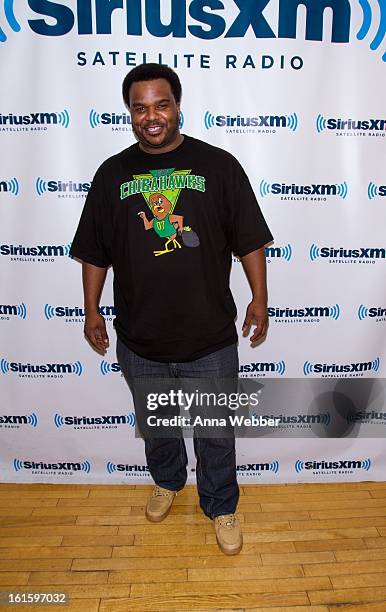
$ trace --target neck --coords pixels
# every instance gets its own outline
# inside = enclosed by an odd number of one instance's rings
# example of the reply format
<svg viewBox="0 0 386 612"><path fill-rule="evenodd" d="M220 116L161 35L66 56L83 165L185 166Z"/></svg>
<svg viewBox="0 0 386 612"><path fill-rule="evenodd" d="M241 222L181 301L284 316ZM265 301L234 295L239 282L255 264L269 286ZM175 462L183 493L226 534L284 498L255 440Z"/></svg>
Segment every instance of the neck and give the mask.
<svg viewBox="0 0 386 612"><path fill-rule="evenodd" d="M139 145L140 149L147 153L152 154L157 154L166 153L174 150L183 142L184 138L183 134L178 133L177 137L168 145L159 147L152 147L145 144L139 141Z"/></svg>

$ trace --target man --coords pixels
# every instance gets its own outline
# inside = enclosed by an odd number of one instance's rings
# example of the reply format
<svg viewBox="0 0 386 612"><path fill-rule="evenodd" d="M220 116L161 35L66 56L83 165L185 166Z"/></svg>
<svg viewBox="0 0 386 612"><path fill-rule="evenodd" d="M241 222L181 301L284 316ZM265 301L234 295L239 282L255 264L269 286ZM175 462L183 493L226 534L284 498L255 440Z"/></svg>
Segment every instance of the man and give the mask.
<svg viewBox="0 0 386 612"><path fill-rule="evenodd" d="M253 344L265 336L268 324L264 245L272 239L245 173L235 157L224 151L179 132L181 87L177 74L165 65L149 64L136 67L123 80L123 98L131 114L132 128L138 142L103 163L95 175L72 246L71 255L82 260L85 307L85 335L95 349L103 355L109 344L104 319L97 310L108 267L112 265L114 273L115 328L117 333L117 358L127 382L144 377L238 378L237 334L235 326L236 309L229 286L232 251L240 257L254 296L247 308L243 329L247 336L253 323L256 327L250 339ZM236 477L235 438L207 438L194 436L194 445L197 462L197 483L201 509L214 521L217 540L221 550L227 554L236 554L242 549L242 535L239 522L235 514L239 493ZM145 451L149 470L156 484L147 504L146 515L150 521L161 521L167 516L176 493L185 486L187 458L183 436L154 439L145 436Z"/></svg>

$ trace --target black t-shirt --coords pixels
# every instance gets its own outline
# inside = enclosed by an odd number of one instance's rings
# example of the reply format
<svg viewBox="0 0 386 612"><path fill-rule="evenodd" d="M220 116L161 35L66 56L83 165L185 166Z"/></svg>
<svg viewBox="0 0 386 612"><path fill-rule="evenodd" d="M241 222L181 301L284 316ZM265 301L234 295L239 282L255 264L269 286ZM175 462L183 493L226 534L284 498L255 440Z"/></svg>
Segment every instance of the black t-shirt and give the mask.
<svg viewBox="0 0 386 612"><path fill-rule="evenodd" d="M237 256L243 256L272 240L272 236L263 217L247 177L238 161L230 153L186 135L181 144L170 153L150 154L143 152L137 144L106 160L97 171L87 198L70 253L75 257L99 267L112 266L114 271L114 298L116 317L114 324L119 338L134 352L148 359L163 362L179 362L197 359L238 341L235 325L236 308L229 286L232 250Z"/></svg>

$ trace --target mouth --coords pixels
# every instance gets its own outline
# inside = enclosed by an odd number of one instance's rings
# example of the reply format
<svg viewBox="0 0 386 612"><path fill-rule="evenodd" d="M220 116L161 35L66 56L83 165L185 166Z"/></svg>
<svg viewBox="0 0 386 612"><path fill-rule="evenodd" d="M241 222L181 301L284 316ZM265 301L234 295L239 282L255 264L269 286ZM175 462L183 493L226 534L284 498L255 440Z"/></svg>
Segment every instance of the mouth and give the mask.
<svg viewBox="0 0 386 612"><path fill-rule="evenodd" d="M144 128L145 133L151 136L157 136L161 133L164 128L164 126L162 125L153 125Z"/></svg>
<svg viewBox="0 0 386 612"><path fill-rule="evenodd" d="M164 212L164 208L163 208L160 206L155 206L154 209L155 212L158 213L162 213Z"/></svg>

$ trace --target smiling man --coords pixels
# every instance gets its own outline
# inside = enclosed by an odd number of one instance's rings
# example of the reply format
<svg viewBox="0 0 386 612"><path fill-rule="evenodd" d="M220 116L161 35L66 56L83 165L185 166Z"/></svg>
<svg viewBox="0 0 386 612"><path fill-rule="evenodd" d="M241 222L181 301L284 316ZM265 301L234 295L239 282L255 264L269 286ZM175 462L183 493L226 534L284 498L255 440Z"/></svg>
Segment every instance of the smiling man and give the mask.
<svg viewBox="0 0 386 612"><path fill-rule="evenodd" d="M252 290L252 299L247 308L243 328L244 335L248 335L252 324L256 326L250 339L253 344L265 336L268 324L264 245L272 239L247 177L238 161L230 153L179 132L181 87L177 74L166 66L149 64L136 67L123 80L123 98L131 114L133 131L138 142L103 163L95 175L71 249L71 255L82 260L85 307L85 335L95 349L103 355L109 346L104 319L97 310L108 267L113 266L118 360L127 382L144 377L238 379L237 333L235 325L236 308L229 286L232 252L240 257ZM240 524L235 514L239 496L236 474L235 437L213 438L194 435L194 446L197 462L196 476L201 509L214 523L218 544L225 554L236 554L242 549L242 536ZM163 438L144 436L146 458L150 472L156 484L147 504L146 515L150 521L162 521L169 512L176 493L184 487L187 477L187 455L182 435ZM143 419L140 406L135 402L138 423Z"/></svg>

